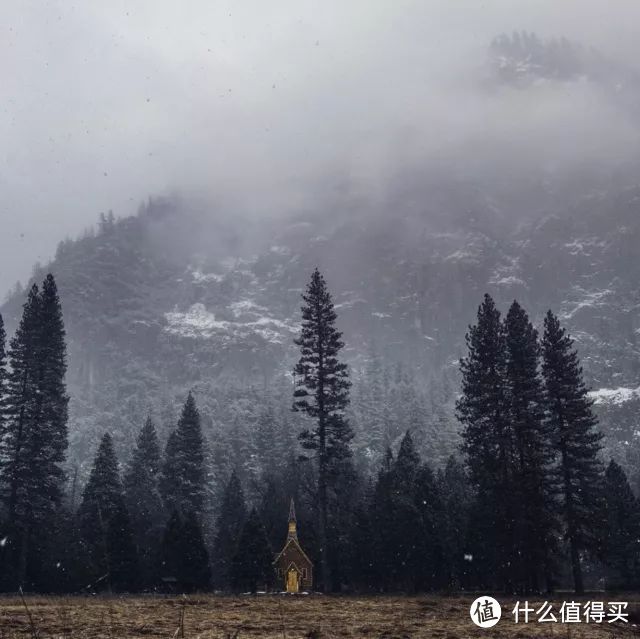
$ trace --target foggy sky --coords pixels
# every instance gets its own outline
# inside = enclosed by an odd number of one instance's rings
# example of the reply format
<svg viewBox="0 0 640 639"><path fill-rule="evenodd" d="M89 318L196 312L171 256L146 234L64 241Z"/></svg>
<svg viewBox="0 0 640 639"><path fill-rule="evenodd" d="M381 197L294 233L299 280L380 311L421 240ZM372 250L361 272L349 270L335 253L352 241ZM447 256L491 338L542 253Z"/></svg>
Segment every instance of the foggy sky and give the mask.
<svg viewBox="0 0 640 639"><path fill-rule="evenodd" d="M638 149L638 126L586 85L536 86L526 91L487 91L483 84L486 46L495 35L516 29L534 31L541 37L563 36L598 48L605 54L635 65L640 6L636 0L420 0L345 0L266 2L258 0L167 2L162 0L92 1L82 3L5 0L0 39L0 297L18 279L26 281L35 260L48 261L60 239L76 235L96 221L99 212L112 209L116 215L132 214L147 196L177 191L201 194L232 194L239 205L255 215L273 215L303 205L313 191L305 187L321 175L343 175L374 198L389 174L406 165L424 166L445 159L470 163L517 157L556 167L590 155L614 162Z"/></svg>

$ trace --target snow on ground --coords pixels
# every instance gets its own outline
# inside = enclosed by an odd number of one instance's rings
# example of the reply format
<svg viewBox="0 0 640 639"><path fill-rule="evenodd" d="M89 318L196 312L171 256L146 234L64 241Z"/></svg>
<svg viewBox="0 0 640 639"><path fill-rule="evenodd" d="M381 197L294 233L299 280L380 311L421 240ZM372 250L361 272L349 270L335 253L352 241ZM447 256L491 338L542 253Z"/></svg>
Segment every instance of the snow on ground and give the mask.
<svg viewBox="0 0 640 639"><path fill-rule="evenodd" d="M634 389L624 387L620 387L615 389L608 389L604 388L589 392L589 397L594 400L595 405L600 405L613 404L617 405L625 403L632 400L640 398L640 387Z"/></svg>
<svg viewBox="0 0 640 639"><path fill-rule="evenodd" d="M487 284L502 286L526 286L525 282L521 277L521 271L519 262L519 258L513 258L510 263L501 265L496 268Z"/></svg>
<svg viewBox="0 0 640 639"><path fill-rule="evenodd" d="M247 299L232 303L228 305L230 309L236 318L246 313L256 313L263 312L267 310L264 306L257 305L253 300Z"/></svg>
<svg viewBox="0 0 640 639"><path fill-rule="evenodd" d="M202 303L195 303L185 312L176 311L165 313L165 317L168 323L167 331L176 334L187 337L200 337L208 335L220 330L228 330L230 323L225 321L218 321L213 313L209 312Z"/></svg>
<svg viewBox="0 0 640 639"><path fill-rule="evenodd" d="M569 243L565 243L564 247L568 249L569 253L574 256L581 255L589 256L594 248L601 248L606 246L606 242L600 240L594 237L588 237L590 238L576 239Z"/></svg>
<svg viewBox="0 0 640 639"><path fill-rule="evenodd" d="M198 283L217 282L221 282L225 276L221 274L213 273L203 273L198 270L193 270L191 274L194 282Z"/></svg>
<svg viewBox="0 0 640 639"><path fill-rule="evenodd" d="M515 276L511 275L511 276L502 277L498 278L494 277L489 281L489 285L490 284L505 286L517 286L515 285L524 286L525 282L521 279Z"/></svg>
<svg viewBox="0 0 640 639"><path fill-rule="evenodd" d="M184 337L197 338L208 338L221 333L231 334L239 338L244 338L252 334L260 336L267 341L273 343L282 343L286 340L290 340L292 334L297 334L300 326L265 315L260 312L267 309L248 300L245 300L228 305L237 321L220 320L201 303L195 303L185 312L176 310L166 313L167 326L165 330L170 333ZM245 317L245 321L238 320L241 316Z"/></svg>
<svg viewBox="0 0 640 639"><path fill-rule="evenodd" d="M291 251L288 247L284 246L274 245L269 248L270 252L275 253L281 255L291 255Z"/></svg>
<svg viewBox="0 0 640 639"><path fill-rule="evenodd" d="M601 307L608 305L608 297L614 293L609 289L605 289L590 291L585 290L580 287L576 286L573 291L578 296L578 301L565 303L572 304L573 308L564 312L560 315L560 319L565 320L573 319L574 315L583 309Z"/></svg>
<svg viewBox="0 0 640 639"><path fill-rule="evenodd" d="M468 250L464 250L460 249L462 250L457 250L446 257L444 261L476 261L478 257L476 253Z"/></svg>

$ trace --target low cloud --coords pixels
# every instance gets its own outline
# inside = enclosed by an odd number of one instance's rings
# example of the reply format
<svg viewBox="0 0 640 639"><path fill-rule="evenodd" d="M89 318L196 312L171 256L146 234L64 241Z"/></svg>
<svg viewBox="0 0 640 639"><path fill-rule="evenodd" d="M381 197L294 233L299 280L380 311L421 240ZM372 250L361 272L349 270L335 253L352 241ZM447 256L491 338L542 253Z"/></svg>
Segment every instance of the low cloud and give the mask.
<svg viewBox="0 0 640 639"><path fill-rule="evenodd" d="M179 191L217 200L261 218L312 207L323 185L338 181L374 204L384 202L389 185L416 171L425 175L445 170L463 176L489 176L506 170L517 176L536 169L554 175L583 163L615 165L634 159L638 143L638 118L609 92L588 79L536 82L520 88L493 83L486 56L487 44L499 33L523 28L545 37L566 37L598 48L618 64L633 65L638 52L632 26L640 21L640 6L631 0L611 4L604 0L449 2L283 2L274 7L261 2L191 3L187 7L162 2L66 3L16 2L9 3L0 50L4 100L0 128L0 215L4 221L0 245L0 292L18 278L27 279L31 263L51 257L57 241L93 223L98 213L112 208L117 215L131 214L148 195Z"/></svg>

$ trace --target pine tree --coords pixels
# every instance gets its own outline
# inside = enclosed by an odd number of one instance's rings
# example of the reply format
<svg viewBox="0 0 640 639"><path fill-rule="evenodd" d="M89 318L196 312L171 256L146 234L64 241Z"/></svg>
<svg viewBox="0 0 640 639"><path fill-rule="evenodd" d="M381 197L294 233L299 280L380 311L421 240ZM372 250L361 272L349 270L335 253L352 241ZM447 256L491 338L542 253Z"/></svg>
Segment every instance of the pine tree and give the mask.
<svg viewBox="0 0 640 639"><path fill-rule="evenodd" d="M158 546L163 516L163 506L159 491L159 478L161 461L160 448L154 424L149 416L139 434L130 463L124 478L124 488L127 507L131 517L131 523L145 584L151 584L154 580L154 556L153 549Z"/></svg>
<svg viewBox="0 0 640 639"><path fill-rule="evenodd" d="M20 324L11 342L9 352L10 371L6 381L6 398L3 403L5 421L0 444L0 462L1 494L7 516L10 542L8 576L19 585L25 584L30 555L37 553L42 540L42 532L53 519L62 499L64 478L63 465L67 444L67 409L68 401L64 379L66 368L65 333L60 302L54 278L49 274L44 280L41 292L35 283L29 292Z"/></svg>
<svg viewBox="0 0 640 639"><path fill-rule="evenodd" d="M385 589L397 589L414 590L418 587L421 556L420 551L422 547L420 521L416 496L416 482L420 469L420 459L415 449L411 435L408 431L402 440L395 462L389 450L378 477L374 491L371 512L371 524L375 532L374 545L377 569Z"/></svg>
<svg viewBox="0 0 640 639"><path fill-rule="evenodd" d="M393 471L393 452L388 448L376 480L372 496L370 508L370 524L373 531L371 555L374 559L373 573L377 575L377 580L382 589L387 590L393 586L395 574L395 551L391 541L394 536L395 521Z"/></svg>
<svg viewBox="0 0 640 639"><path fill-rule="evenodd" d="M67 444L68 397L64 380L67 368L65 334L61 305L55 281L52 275L48 273L42 285L41 298L41 316L39 356L40 362L40 386L39 390L40 408L37 416L40 423L39 445L31 460L47 468L46 478L42 484L53 484L55 493L50 495L55 507L59 503L62 491L61 487L65 477L60 467L64 461Z"/></svg>
<svg viewBox="0 0 640 639"><path fill-rule="evenodd" d="M343 413L348 405L350 383L346 364L340 362L338 356L344 345L341 334L335 327L336 315L330 293L320 272L316 269L303 297L301 336L295 342L300 348L301 356L294 370L295 385L293 409L305 414L315 422L313 428L304 430L300 435L301 446L316 457L318 476L318 530L322 589L327 590L332 588L328 537L329 523L329 493L331 468L350 455L349 443L352 438L352 431Z"/></svg>
<svg viewBox="0 0 640 639"><path fill-rule="evenodd" d="M542 370L544 379L547 425L550 431L553 445L559 456L557 475L560 486L564 535L569 547L575 591L580 595L584 590L580 553L597 548L598 538L597 522L602 506L602 467L598 457L601 445L602 436L597 430L597 421L592 411L592 402L588 397L578 356L573 346L573 341L560 324L556 316L550 310L545 317L542 346L543 358Z"/></svg>
<svg viewBox="0 0 640 639"><path fill-rule="evenodd" d="M625 473L619 464L611 460L605 474L605 531L602 552L605 563L609 569L608 588L634 590L640 586L640 504L631 489Z"/></svg>
<svg viewBox="0 0 640 639"><path fill-rule="evenodd" d="M232 587L236 591L248 591L255 594L260 587L267 588L273 584L275 575L273 563L274 559L265 531L255 507L250 513L242 529L237 549L232 561L230 573Z"/></svg>
<svg viewBox="0 0 640 639"><path fill-rule="evenodd" d="M111 589L129 589L136 581L135 550L123 490L119 475L118 462L110 435L106 432L100 443L88 481L83 492L83 499L78 512L78 517L83 540L87 547L91 558L93 579L104 579Z"/></svg>
<svg viewBox="0 0 640 639"><path fill-rule="evenodd" d="M37 365L41 301L38 287L34 284L28 294L20 323L10 343L9 356L10 370L7 381L7 392L5 420L0 459L0 478L2 482L2 498L6 519L6 544L3 580L6 586L13 589L25 582L26 554L32 525L27 508L28 499L26 478L31 472L26 450L31 436L32 425L30 417L35 411L35 400L37 393Z"/></svg>
<svg viewBox="0 0 640 639"><path fill-rule="evenodd" d="M504 326L492 298L487 293L478 310L477 324L470 327L466 337L468 355L459 362L462 378L462 395L456 404L458 418L463 424L463 446L470 472L470 478L476 494L477 532L479 549L483 553L478 557L483 565L485 574L491 579L497 578L498 584L486 584L511 589L511 569L514 559L514 512L515 508L513 490L513 440L508 418L508 408L505 387L506 361Z"/></svg>
<svg viewBox="0 0 640 639"><path fill-rule="evenodd" d="M420 458L416 450L410 431L407 431L401 442L397 456L391 474L393 519L395 523L392 529L392 537L388 541L390 549L395 557L394 566L396 585L414 592L417 586L417 565L420 561L419 554L420 537L422 532L419 525L419 515L417 510L415 485L420 467Z"/></svg>
<svg viewBox="0 0 640 639"><path fill-rule="evenodd" d="M554 455L544 417L544 399L542 382L538 366L540 350L536 331L523 308L515 300L510 308L505 321L506 371L506 393L510 426L513 432L514 452L512 489L517 497L514 501L515 544L512 569L519 592L537 592L539 588L541 573L550 578L550 550L553 546L554 518L553 508L555 487L550 478Z"/></svg>
<svg viewBox="0 0 640 639"><path fill-rule="evenodd" d="M230 584L230 574L231 564L236 552L239 537L246 518L246 509L243 490L235 470L231 476L225 488L217 523L217 531L214 543L213 574L213 581L215 586L221 588L228 588Z"/></svg>
<svg viewBox="0 0 640 639"><path fill-rule="evenodd" d="M167 443L160 487L168 511L178 508L183 514L192 511L201 516L203 512L205 491L204 442L201 428L200 417L193 395L189 392L175 431L170 435Z"/></svg>

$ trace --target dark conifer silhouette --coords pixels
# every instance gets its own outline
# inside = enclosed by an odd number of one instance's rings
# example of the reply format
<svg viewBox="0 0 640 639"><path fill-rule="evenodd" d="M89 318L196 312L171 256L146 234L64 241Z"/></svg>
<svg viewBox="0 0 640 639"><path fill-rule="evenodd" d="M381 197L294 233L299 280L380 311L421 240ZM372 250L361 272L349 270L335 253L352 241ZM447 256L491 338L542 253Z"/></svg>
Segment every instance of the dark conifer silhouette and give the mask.
<svg viewBox="0 0 640 639"><path fill-rule="evenodd" d="M592 411L592 402L588 397L578 356L573 346L573 341L561 326L557 317L550 310L545 317L542 345L543 359L542 369L544 380L547 423L555 450L559 452L559 460L556 475L560 486L563 533L568 545L575 589L578 594L584 592L581 557L584 551L597 549L600 533L599 516L602 511L602 467L598 456L601 446L602 435L597 431L597 421Z"/></svg>
<svg viewBox="0 0 640 639"><path fill-rule="evenodd" d="M640 585L640 504L631 489L626 475L620 465L611 459L605 474L605 530L603 541L602 553L609 570L607 587L614 589L636 590Z"/></svg>
<svg viewBox="0 0 640 639"><path fill-rule="evenodd" d="M226 588L230 587L231 564L237 550L239 538L247 516L243 490L238 477L234 470L226 486L217 520L217 531L214 543L212 567L212 577L214 585L219 588Z"/></svg>
<svg viewBox="0 0 640 639"><path fill-rule="evenodd" d="M523 308L515 300L509 310L505 322L506 370L506 394L508 406L508 418L512 432L514 448L513 469L514 520L515 546L511 552L514 562L511 567L518 592L539 592L542 577L549 578L551 571L550 561L555 539L555 514L554 509L556 485L551 476L554 453L545 419L544 393L539 368L540 348L536 332Z"/></svg>
<svg viewBox="0 0 640 639"><path fill-rule="evenodd" d="M201 428L200 417L193 395L189 392L175 431L170 436L167 443L161 481L161 489L167 510L177 509L183 513L194 512L199 516L203 514L205 487L205 464L204 443Z"/></svg>
<svg viewBox="0 0 640 639"><path fill-rule="evenodd" d="M155 549L159 543L164 515L163 506L159 491L159 477L161 461L159 444L154 424L148 417L139 434L124 480L125 497L138 554L143 582L150 586L157 578L155 567Z"/></svg>
<svg viewBox="0 0 640 639"><path fill-rule="evenodd" d="M78 513L78 517L83 540L87 547L92 564L91 570L93 579L97 582L106 584L110 589L127 590L136 584L137 573L134 542L119 474L118 464L110 434L106 433L100 443Z"/></svg>
<svg viewBox="0 0 640 639"><path fill-rule="evenodd" d="M14 585L27 586L29 558L37 554L46 525L52 525L63 496L64 473L62 468L67 446L67 411L68 399L65 386L66 360L65 332L60 302L54 277L50 274L44 280L41 290L34 284L29 292L20 324L10 343L9 356L10 370L6 378L6 395L2 401L4 419L0 455L0 476L2 500L6 514L9 545L6 551L8 563L4 578ZM40 557L37 561L46 562L47 557Z"/></svg>
<svg viewBox="0 0 640 639"><path fill-rule="evenodd" d="M267 538L266 533L256 509L252 509L243 527L232 563L230 573L232 588L237 591L247 591L254 593L261 589L268 589L274 582L275 575L273 566L274 556Z"/></svg>
<svg viewBox="0 0 640 639"><path fill-rule="evenodd" d="M329 495L332 467L351 454L349 444L353 435L344 414L349 401L349 389L351 385L346 364L340 362L338 356L344 345L341 334L335 327L336 315L330 293L320 272L316 268L303 296L301 335L295 342L300 349L301 356L294 370L296 388L294 392L294 410L303 412L313 420L315 426L300 433L301 446L313 454L317 462L318 480L318 530L321 573L321 586L325 591L332 588L329 536Z"/></svg>
<svg viewBox="0 0 640 639"><path fill-rule="evenodd" d="M470 327L466 339L468 354L460 362L462 377L462 395L457 404L457 415L463 426L463 447L470 472L470 478L476 494L475 514L478 539L476 559L481 561L489 585L512 589L512 567L514 563L515 516L513 464L514 451L505 386L506 364L505 334L500 312L496 309L493 299L487 294L478 310L476 325Z"/></svg>

